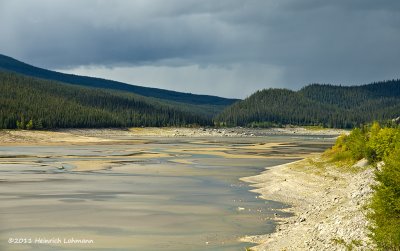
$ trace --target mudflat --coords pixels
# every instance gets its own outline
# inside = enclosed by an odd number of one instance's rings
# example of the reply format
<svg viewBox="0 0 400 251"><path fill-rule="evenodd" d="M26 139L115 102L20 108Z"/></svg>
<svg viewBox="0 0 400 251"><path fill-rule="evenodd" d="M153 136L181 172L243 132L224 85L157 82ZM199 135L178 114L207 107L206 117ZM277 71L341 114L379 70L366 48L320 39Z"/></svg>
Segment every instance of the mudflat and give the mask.
<svg viewBox="0 0 400 251"><path fill-rule="evenodd" d="M0 250L97 250L188 250L239 250L252 245L239 240L244 236L271 233L275 230L276 216L285 217L291 215L284 210L288 206L278 201L264 200L251 192L248 183L238 180L242 177L259 174L264 168L294 161L324 150L333 142L332 135L321 134L300 135L296 133L259 135L260 131L251 132L205 129L164 129L173 134L161 133L163 129L146 129L140 128L128 130L111 130L15 131L0 131Z"/></svg>

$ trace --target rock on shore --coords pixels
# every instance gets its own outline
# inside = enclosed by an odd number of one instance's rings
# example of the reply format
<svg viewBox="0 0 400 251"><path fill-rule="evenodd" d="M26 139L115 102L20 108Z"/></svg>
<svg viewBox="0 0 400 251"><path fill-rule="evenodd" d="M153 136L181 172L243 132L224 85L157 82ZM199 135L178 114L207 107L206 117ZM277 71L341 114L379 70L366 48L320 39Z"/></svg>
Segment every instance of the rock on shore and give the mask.
<svg viewBox="0 0 400 251"><path fill-rule="evenodd" d="M303 160L284 165L274 167L257 176L243 178L244 181L251 182L257 189L253 191L261 194L264 199L280 201L292 206L286 211L292 212L294 216L287 218L275 218L278 222L276 232L267 235L255 236L246 236L241 240L259 244L251 249L254 250L349 250L350 246L354 250L374 250L368 235L367 228L368 222L365 216L366 212L364 206L373 191L370 187L373 182L373 169L365 167L354 167L352 171L343 171L339 168L332 165L323 164L317 159L312 160ZM360 169L354 172L354 168Z"/></svg>
<svg viewBox="0 0 400 251"><path fill-rule="evenodd" d="M140 136L150 136L173 137L258 137L274 135L294 135L299 136L303 135L320 136L329 136L336 137L341 134L348 134L348 130L338 129L312 129L312 130L300 127L276 128L245 128L241 127L229 128L178 128L168 127L166 128L133 128L129 129L131 133Z"/></svg>

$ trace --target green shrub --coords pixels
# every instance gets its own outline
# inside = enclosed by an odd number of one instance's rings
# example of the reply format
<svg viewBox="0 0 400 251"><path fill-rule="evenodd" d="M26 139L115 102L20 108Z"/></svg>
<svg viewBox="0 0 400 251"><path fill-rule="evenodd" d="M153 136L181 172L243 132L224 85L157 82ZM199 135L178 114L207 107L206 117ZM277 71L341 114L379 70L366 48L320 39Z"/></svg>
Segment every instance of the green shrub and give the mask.
<svg viewBox="0 0 400 251"><path fill-rule="evenodd" d="M368 216L372 223L371 232L371 237L376 243L380 250L400 250L400 143L397 143L396 149L390 154L384 158L385 165L383 166L381 170L376 172L376 179L379 183L374 188L375 192L370 204L371 212Z"/></svg>
<svg viewBox="0 0 400 251"><path fill-rule="evenodd" d="M364 132L359 128L354 128L349 135L342 135L338 137L334 146L328 151L326 153L327 156L330 157L331 161L338 162L336 161L345 162L354 162L359 160L365 157L367 149L366 144L366 136Z"/></svg>
<svg viewBox="0 0 400 251"><path fill-rule="evenodd" d="M346 148L351 154L352 159L356 161L361 159L364 158L366 151L366 137L360 128L355 128L346 139Z"/></svg>
<svg viewBox="0 0 400 251"><path fill-rule="evenodd" d="M392 128L383 128L378 131L371 134L367 144L367 148L368 148L366 157L372 162L380 161L388 155L395 147L396 142L399 142L400 138L400 133L398 129Z"/></svg>
<svg viewBox="0 0 400 251"><path fill-rule="evenodd" d="M26 125L26 129L28 130L32 130L34 126L33 125L33 120L32 119L30 120L29 121Z"/></svg>

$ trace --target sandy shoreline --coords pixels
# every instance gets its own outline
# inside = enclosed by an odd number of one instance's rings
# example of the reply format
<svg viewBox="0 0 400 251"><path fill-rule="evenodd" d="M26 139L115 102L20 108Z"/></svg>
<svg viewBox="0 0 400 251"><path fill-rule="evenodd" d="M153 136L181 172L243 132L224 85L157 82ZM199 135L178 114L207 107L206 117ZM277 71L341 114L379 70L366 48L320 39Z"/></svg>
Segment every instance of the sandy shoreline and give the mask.
<svg viewBox="0 0 400 251"><path fill-rule="evenodd" d="M291 135L296 136L307 135L329 137L337 137L338 135L348 133L348 131L339 129L319 129L291 128L272 128L268 129L246 128L154 128L131 128L127 129L66 129L43 131L13 130L0 130L0 145L33 145L37 144L44 145L75 144L113 144L121 142L140 140L150 137L191 137L195 138L224 137L259 137L275 135Z"/></svg>
<svg viewBox="0 0 400 251"><path fill-rule="evenodd" d="M258 244L250 250L346 250L351 246L355 250L373 250L372 245L367 235L366 225L368 224L363 207L370 196L372 191L370 186L373 182L373 169L364 167L357 171L342 171L337 167L325 164L317 156L306 159L273 167L259 175L242 178L241 180L251 183L254 188L253 192L261 194L262 199L273 200L283 202L291 206L286 210L294 215L288 218L274 218L278 223L276 231L271 234L255 236L246 236L240 240Z"/></svg>

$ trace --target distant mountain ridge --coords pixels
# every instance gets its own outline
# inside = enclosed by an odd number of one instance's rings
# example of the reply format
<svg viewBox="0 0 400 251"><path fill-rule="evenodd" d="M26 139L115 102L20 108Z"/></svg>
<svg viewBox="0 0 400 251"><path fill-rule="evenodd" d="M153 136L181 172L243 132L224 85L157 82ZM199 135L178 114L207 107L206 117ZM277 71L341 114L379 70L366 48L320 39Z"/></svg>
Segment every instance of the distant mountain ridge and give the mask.
<svg viewBox="0 0 400 251"><path fill-rule="evenodd" d="M294 91L285 89L267 89L258 91L249 97L228 107L219 115L215 118L216 124L232 126L260 126L264 127L289 124L296 125L318 125L328 127L350 128L376 120L381 121L396 118L400 116L400 80L392 80L357 86L338 86L322 84L312 84L305 87L298 91Z"/></svg>
<svg viewBox="0 0 400 251"><path fill-rule="evenodd" d="M162 89L138 86L115 81L98 78L74 75L72 74L67 74L36 67L20 61L8 56L0 54L0 69L18 73L28 76L57 81L82 86L109 89L130 92L144 96L184 103L199 105L227 106L237 101L237 99L224 98L210 95L200 95L167 90Z"/></svg>

